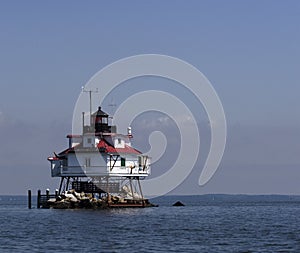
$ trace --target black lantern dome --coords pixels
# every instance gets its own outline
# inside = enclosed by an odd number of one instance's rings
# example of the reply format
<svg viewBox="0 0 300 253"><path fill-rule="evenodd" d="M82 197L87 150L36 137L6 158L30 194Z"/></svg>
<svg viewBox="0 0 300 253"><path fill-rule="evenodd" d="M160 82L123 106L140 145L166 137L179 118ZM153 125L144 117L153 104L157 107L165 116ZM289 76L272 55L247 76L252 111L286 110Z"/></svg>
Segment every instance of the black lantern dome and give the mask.
<svg viewBox="0 0 300 253"><path fill-rule="evenodd" d="M99 106L97 111L93 114L92 115L92 125L96 126L95 127L95 133L111 132L110 131L110 127L108 124L108 119L109 115L103 111L102 111L100 106Z"/></svg>

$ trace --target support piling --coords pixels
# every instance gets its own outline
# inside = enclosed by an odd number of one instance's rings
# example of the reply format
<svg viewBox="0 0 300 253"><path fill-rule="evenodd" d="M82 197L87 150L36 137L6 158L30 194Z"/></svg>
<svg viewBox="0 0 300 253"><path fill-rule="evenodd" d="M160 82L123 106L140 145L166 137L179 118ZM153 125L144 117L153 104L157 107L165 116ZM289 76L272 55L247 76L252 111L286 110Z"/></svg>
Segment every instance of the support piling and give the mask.
<svg viewBox="0 0 300 253"><path fill-rule="evenodd" d="M40 208L40 202L41 194L41 190L38 190L37 195L37 208Z"/></svg>
<svg viewBox="0 0 300 253"><path fill-rule="evenodd" d="M48 189L46 189L46 197L48 201L50 198L50 190Z"/></svg>
<svg viewBox="0 0 300 253"><path fill-rule="evenodd" d="M28 209L31 209L31 190L28 190Z"/></svg>

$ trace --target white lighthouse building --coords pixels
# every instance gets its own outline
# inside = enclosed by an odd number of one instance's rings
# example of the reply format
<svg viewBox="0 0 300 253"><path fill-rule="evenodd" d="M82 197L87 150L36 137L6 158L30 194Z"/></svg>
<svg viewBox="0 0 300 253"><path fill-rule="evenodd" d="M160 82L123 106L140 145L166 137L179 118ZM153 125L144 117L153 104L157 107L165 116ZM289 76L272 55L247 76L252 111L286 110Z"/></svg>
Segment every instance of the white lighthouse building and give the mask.
<svg viewBox="0 0 300 253"><path fill-rule="evenodd" d="M131 140L132 136L130 126L126 135L116 133L116 127L108 124L108 119L109 115L102 111L100 106L97 111L91 115L91 125L87 126L83 124L83 130L81 135L67 135L69 142L69 147L65 150L48 158L51 164L51 173L52 177L61 177L59 189L59 193L72 189L78 192L92 193L94 195L100 197L105 196L110 205L140 205L144 206L145 202L140 184L140 180L150 175L150 158L131 146ZM114 204L111 200L115 196L123 198L123 203L118 202Z"/></svg>

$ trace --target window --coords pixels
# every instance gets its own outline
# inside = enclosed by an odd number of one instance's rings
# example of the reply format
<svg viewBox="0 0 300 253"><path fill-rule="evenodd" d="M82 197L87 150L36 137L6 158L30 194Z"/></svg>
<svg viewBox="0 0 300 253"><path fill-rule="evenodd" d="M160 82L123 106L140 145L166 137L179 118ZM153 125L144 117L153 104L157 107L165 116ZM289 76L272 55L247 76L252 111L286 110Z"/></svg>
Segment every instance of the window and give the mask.
<svg viewBox="0 0 300 253"><path fill-rule="evenodd" d="M68 165L67 159L63 159L62 164L63 167L67 167Z"/></svg>
<svg viewBox="0 0 300 253"><path fill-rule="evenodd" d="M125 162L126 162L125 158L121 158L121 166L125 166Z"/></svg>
<svg viewBox="0 0 300 253"><path fill-rule="evenodd" d="M87 139L88 144L91 144L92 143L92 139L90 138Z"/></svg>
<svg viewBox="0 0 300 253"><path fill-rule="evenodd" d="M121 144L121 138L118 138L118 144Z"/></svg>
<svg viewBox="0 0 300 253"><path fill-rule="evenodd" d="M85 165L86 167L90 167L91 166L91 162L90 158L85 158Z"/></svg>

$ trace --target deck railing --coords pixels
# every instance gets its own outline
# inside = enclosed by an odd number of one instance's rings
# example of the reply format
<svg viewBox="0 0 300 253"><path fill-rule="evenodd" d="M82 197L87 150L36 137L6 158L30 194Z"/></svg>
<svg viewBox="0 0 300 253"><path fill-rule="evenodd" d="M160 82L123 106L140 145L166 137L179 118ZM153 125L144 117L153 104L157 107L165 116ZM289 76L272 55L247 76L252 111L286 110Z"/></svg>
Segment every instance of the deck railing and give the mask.
<svg viewBox="0 0 300 253"><path fill-rule="evenodd" d="M41 194L41 192L42 191L38 190L37 199L37 208L46 207L47 207L47 201L52 198L56 198L58 195L58 191L55 192L55 194L50 194L49 190L46 190L46 194Z"/></svg>
<svg viewBox="0 0 300 253"><path fill-rule="evenodd" d="M133 174L135 175L139 175L141 174L146 176L150 174L151 171L149 166L148 168L136 167L130 168L132 167L114 166L112 169L108 166L63 166L60 167L52 169L52 175L53 177L60 176L84 176L82 175L91 176L100 176L105 175L122 174L129 175Z"/></svg>

